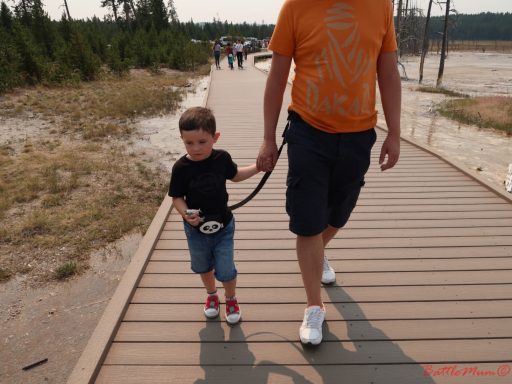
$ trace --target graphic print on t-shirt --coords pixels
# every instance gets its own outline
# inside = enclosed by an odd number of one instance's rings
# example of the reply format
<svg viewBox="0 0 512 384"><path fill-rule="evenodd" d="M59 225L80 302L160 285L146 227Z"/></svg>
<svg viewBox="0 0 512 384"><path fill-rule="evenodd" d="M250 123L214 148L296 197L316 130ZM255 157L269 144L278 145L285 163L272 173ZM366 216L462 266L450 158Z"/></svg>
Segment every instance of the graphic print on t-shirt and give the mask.
<svg viewBox="0 0 512 384"><path fill-rule="evenodd" d="M223 195L223 181L219 175L214 173L205 173L191 180L190 185L190 190L195 192L194 193L203 200L208 198L219 194Z"/></svg>
<svg viewBox="0 0 512 384"><path fill-rule="evenodd" d="M369 81L372 78L367 76L370 72L372 61L361 43L360 28L354 16L352 6L344 3L335 3L326 13L324 20L326 32L329 40L327 47L322 47L316 58L315 62L319 77L307 79L307 107L310 111L341 115L341 116L366 114L372 111ZM320 85L334 81L338 83L339 91L331 94L320 94ZM345 92L355 86L361 88L361 92Z"/></svg>

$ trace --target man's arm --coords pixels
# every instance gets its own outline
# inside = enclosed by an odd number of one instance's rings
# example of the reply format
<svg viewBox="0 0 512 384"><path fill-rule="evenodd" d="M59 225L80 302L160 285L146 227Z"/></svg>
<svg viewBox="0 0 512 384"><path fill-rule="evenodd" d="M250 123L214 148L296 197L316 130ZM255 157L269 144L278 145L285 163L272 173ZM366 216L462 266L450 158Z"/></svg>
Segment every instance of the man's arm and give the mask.
<svg viewBox="0 0 512 384"><path fill-rule="evenodd" d="M254 164L249 166L240 168L241 167L238 168L237 173L230 181L237 182L243 181L257 174L259 171L256 166L256 164Z"/></svg>
<svg viewBox="0 0 512 384"><path fill-rule="evenodd" d="M257 160L257 169L267 172L272 170L276 164L278 151L275 136L277 124L282 105L284 92L288 79L292 57L281 55L274 52L273 54L271 68L267 79L264 97L264 137Z"/></svg>
<svg viewBox="0 0 512 384"><path fill-rule="evenodd" d="M382 146L380 154L379 162L382 171L392 168L397 163L400 152L400 124L401 102L401 83L397 65L397 61L396 52L385 52L380 54L377 64L378 80L379 87L383 109L388 130L388 134ZM387 162L384 161L387 155Z"/></svg>

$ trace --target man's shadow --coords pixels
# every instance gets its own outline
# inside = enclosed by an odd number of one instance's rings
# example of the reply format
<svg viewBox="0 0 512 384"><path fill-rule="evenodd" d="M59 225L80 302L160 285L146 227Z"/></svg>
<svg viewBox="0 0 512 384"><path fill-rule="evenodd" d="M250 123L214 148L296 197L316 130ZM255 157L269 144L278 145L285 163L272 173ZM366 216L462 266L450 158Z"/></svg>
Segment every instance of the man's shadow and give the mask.
<svg viewBox="0 0 512 384"><path fill-rule="evenodd" d="M431 377L426 376L423 367L411 358L381 330L375 327L366 317L358 303L340 286L325 287L327 295L332 303L327 305L327 320L336 310L345 322L341 322L347 329L348 340L339 341L337 336L330 332L328 320L324 323L323 334L324 340L320 346L303 346L303 355L320 376L324 384L337 383L365 383L380 382L400 384L435 384ZM346 348L349 344L353 347L349 349ZM393 306L390 302L390 312Z"/></svg>
<svg viewBox="0 0 512 384"><path fill-rule="evenodd" d="M227 326L219 321L208 321L199 334L201 342L200 359L200 364L204 372L204 379L197 379L194 384L219 383L243 383L244 381L264 384L268 382L270 374L282 375L291 379L294 384L314 384L288 366L282 365L267 360L256 362L256 358L250 349L248 337L244 334L242 324L232 327ZM225 337L225 328L229 333L227 341Z"/></svg>
<svg viewBox="0 0 512 384"><path fill-rule="evenodd" d="M329 328L329 321L325 321L323 331L324 340L320 346L302 346L299 340L297 327L297 338L293 340L284 340L301 353L314 373L307 378L289 366L266 360L257 361L255 355L250 349L252 335L244 335L243 324L230 327L218 320L207 322L199 334L201 342L200 357L200 365L204 372L204 379L197 379L194 384L219 383L239 383L245 381L264 384L268 383L270 374L285 376L295 384L341 384L383 382L391 382L397 384L435 384L433 380L425 374L423 367L411 358L381 330L375 327L366 317L362 309L341 286L333 286L324 288L329 299L327 319L334 318L333 314L337 311L343 321L331 322L332 327L347 326L347 340L339 340L339 329L334 335ZM273 334L271 328L265 333ZM290 326L298 327L299 323Z"/></svg>

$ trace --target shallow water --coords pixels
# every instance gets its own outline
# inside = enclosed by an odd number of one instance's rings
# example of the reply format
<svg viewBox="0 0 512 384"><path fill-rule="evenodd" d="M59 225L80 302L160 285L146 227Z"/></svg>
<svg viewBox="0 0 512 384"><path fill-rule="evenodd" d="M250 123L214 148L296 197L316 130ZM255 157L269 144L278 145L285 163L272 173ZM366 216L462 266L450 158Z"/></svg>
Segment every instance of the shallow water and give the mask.
<svg viewBox="0 0 512 384"><path fill-rule="evenodd" d="M503 191L509 163L512 163L512 138L501 132L458 123L438 115L435 111L435 105L448 97L444 95L427 93L415 91L418 86L419 57L409 57L401 59L409 79L402 82L402 137L412 139L416 142L438 153L447 159L460 163L468 173L480 175L494 187ZM463 52L450 54L445 64L443 87L474 96L491 95L512 96L512 54ZM439 61L439 55L429 55L425 61L423 86L435 86ZM258 68L269 71L270 60L257 63ZM385 125L380 102L377 107L379 112L379 124Z"/></svg>

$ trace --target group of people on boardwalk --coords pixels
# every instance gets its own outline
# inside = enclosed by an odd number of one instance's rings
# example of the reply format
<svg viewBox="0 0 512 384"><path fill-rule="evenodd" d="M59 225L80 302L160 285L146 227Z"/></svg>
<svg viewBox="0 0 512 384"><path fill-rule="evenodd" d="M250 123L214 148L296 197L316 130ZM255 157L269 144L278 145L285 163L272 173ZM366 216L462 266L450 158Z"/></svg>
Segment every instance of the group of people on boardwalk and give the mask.
<svg viewBox="0 0 512 384"><path fill-rule="evenodd" d="M397 164L400 152L400 126L401 88L398 70L392 6L390 0L362 0L339 3L302 0L285 0L268 48L274 53L264 95L263 140L255 164L239 168L227 152L212 148L220 137L212 111L201 106L186 110L178 123L187 154L174 163L169 190L177 211L182 215L190 254L192 271L200 275L207 295L203 309L205 316L211 318L219 316L220 302L215 281L220 281L225 289L225 320L232 325L241 320L241 311L236 294L237 272L234 261L234 217L228 206L226 180L240 182L261 172L270 172L275 167L278 157L276 130L292 59L295 63L295 78L291 89L292 101L288 108L289 127L285 134L288 156L286 203L290 231L296 235L296 251L306 296L306 306L299 334L302 343L316 345L322 341L322 326L327 312L321 297L321 283L328 284L335 282L335 273L325 255L325 248L329 242L347 222L356 204L370 164L370 152L376 140L376 82L378 84L388 131L380 150L379 162L382 172ZM217 69L221 52L215 49Z"/></svg>
<svg viewBox="0 0 512 384"><path fill-rule="evenodd" d="M227 57L228 61L228 65L231 70L235 69L234 68L234 62L236 58L238 69L243 69L243 65L244 59L247 60L247 49L241 41L242 40L237 40L234 44L228 43L225 48L225 53ZM213 49L214 57L215 59L216 69L221 69L220 60L221 55L222 47L219 41L215 41Z"/></svg>

